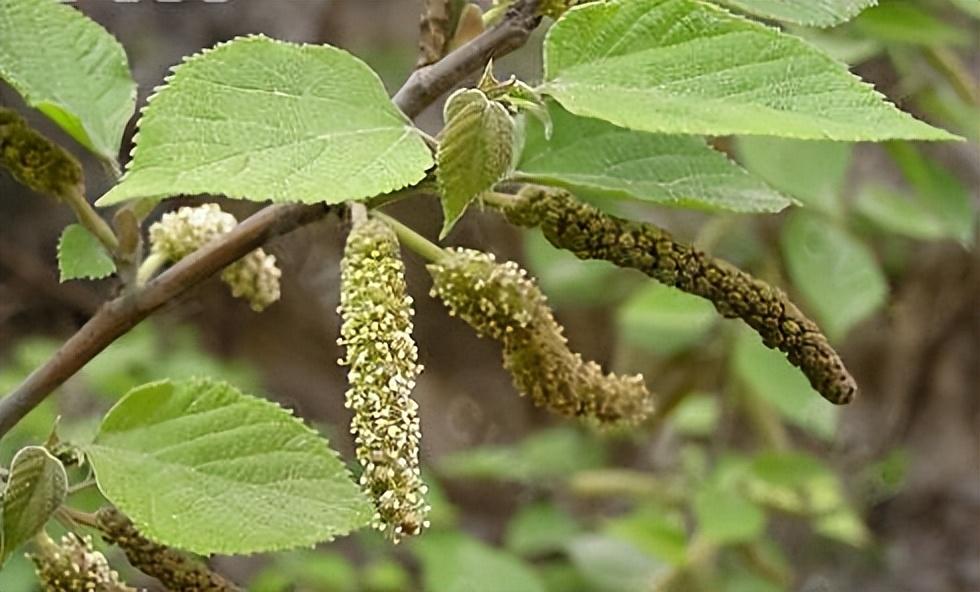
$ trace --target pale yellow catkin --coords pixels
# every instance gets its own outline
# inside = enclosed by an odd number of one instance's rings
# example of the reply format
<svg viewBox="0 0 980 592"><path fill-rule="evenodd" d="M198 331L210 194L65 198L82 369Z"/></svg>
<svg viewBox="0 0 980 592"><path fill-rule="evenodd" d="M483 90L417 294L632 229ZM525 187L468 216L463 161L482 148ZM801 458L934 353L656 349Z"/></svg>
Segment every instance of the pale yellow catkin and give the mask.
<svg viewBox="0 0 980 592"><path fill-rule="evenodd" d="M420 423L417 404L411 394L422 368L418 361L417 347L412 337L413 317L412 298L406 294L403 265L396 236L386 224L377 220L367 220L356 225L349 235L341 267L341 302L338 310L343 320L339 344L346 348L346 355L339 363L349 366L346 405L353 413L351 432L355 439L357 457L363 469L359 484L375 503L374 526L396 543L405 536L419 535L429 524L425 517L430 509L425 500L427 488L422 480L419 465Z"/></svg>
<svg viewBox="0 0 980 592"><path fill-rule="evenodd" d="M152 251L161 255L169 261L176 262L213 240L231 231L238 224L234 216L221 210L217 204L210 203L195 207L183 207L175 211L164 214L161 219L150 227L149 234ZM276 263L276 258L259 248L224 269L220 277L229 287L233 296L246 300L257 313L280 299L280 284L281 272Z"/></svg>

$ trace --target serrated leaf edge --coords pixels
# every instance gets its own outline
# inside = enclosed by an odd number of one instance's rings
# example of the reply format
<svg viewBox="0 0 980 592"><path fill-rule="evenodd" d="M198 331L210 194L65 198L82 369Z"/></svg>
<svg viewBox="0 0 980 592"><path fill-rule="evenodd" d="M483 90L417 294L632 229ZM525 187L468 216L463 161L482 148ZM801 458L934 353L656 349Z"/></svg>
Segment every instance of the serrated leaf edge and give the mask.
<svg viewBox="0 0 980 592"><path fill-rule="evenodd" d="M193 377L188 379L180 380L164 379L145 383L131 389L112 406L103 417L103 422L124 403L132 392L166 384L175 385L182 382L216 385L224 384L233 389L242 397L254 402L258 402L267 407L284 413L296 424L302 427L308 435L314 436L323 442L325 450L334 458L338 460L341 467L343 476L350 480L356 491L360 494L360 490L342 456L330 446L327 438L309 426L290 409L264 398L245 393L230 383L214 380L204 377ZM250 556L264 553L287 550L307 546L308 543L298 542L294 545L272 545L251 551L244 552L230 547L216 547L208 549L189 549L172 540L158 535L151 524L127 512L126 508L130 499L120 502L118 498L111 497L104 489L98 478L98 471L90 459L87 459L95 475L97 488L107 500L118 506L120 510L126 513L141 534L147 538L160 544L187 551L203 554L233 554L237 556ZM331 542L340 536L345 536L367 525L371 519L372 510L370 502L364 497L363 526L350 529L345 532L341 529L336 533L320 540L321 543ZM98 439L102 432L102 423L93 441L86 446L81 447L83 451L89 446L98 446Z"/></svg>
<svg viewBox="0 0 980 592"><path fill-rule="evenodd" d="M744 23L755 28L773 33L778 37L785 37L804 45L846 75L855 81L876 99L890 107L910 121L933 131L929 137L910 135L878 135L871 137L856 137L849 139L833 137L821 137L793 134L781 134L777 137L773 134L746 132L721 135L752 135L789 138L859 142L864 141L878 142L890 140L949 141L966 141L965 138L926 123L899 109L887 96L880 92L872 85L850 71L847 65L835 59L823 50L800 37L731 11L724 7L697 0L689 0L694 4ZM567 105L557 96L549 92L549 88L561 87L552 83L557 80L549 75L550 66L548 49L552 36L560 23L571 15L581 11L596 10L600 7L620 6L624 4L623 0L609 0L603 3L587 3L579 4L566 11L558 21L546 32L543 44L542 59L542 82L534 91L550 96L570 112L585 117L597 117L593 114L579 112L573 105ZM655 133L705 135L704 130L685 127L679 130L666 131L640 130ZM598 117L622 127L629 127L621 123L602 117Z"/></svg>
<svg viewBox="0 0 980 592"><path fill-rule="evenodd" d="M139 115L132 141L132 145L123 175L112 188L95 201L94 205L98 207L106 207L134 199L151 198L161 198L162 195L131 196L120 199L105 200L105 197L115 188L125 182L132 172L133 164L141 147L141 132L143 124L153 100L162 92L166 90L177 74L186 66L204 58L210 54L237 43L257 41L266 41L285 46L290 46L302 49L309 48L325 48L348 56L363 66L383 89L384 84L377 72L357 56L343 49L327 44L301 43L279 40L260 33L237 36L183 57L180 62L170 67L169 72L164 78L162 83L153 88L145 103L138 111ZM335 201L319 201L311 202L297 199L259 200L231 193L222 193L226 198L257 202L269 201L275 203L342 203L346 201L361 201L371 196ZM406 125L405 133L391 146L397 146L413 133L421 139L422 135L410 119L396 106L394 110L403 120ZM382 191L382 193L394 191L408 187L424 178L424 172L419 178L400 186L392 186Z"/></svg>

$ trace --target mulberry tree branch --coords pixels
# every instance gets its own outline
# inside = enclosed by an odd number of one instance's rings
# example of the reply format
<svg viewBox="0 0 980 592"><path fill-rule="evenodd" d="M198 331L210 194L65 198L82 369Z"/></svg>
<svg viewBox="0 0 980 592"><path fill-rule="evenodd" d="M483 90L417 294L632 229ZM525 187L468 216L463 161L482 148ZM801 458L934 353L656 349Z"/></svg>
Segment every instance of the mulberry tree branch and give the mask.
<svg viewBox="0 0 980 592"><path fill-rule="evenodd" d="M0 401L0 437L96 355L138 323L168 302L264 244L267 240L324 217L327 207L278 204L266 207L239 224L234 230L182 260L138 290L108 302L46 362L32 373L12 392ZM408 116L413 118L442 94L483 66L490 57L499 57L522 46L538 23L537 0L519 0L509 9L500 23L432 65L415 71L393 98L396 105Z"/></svg>

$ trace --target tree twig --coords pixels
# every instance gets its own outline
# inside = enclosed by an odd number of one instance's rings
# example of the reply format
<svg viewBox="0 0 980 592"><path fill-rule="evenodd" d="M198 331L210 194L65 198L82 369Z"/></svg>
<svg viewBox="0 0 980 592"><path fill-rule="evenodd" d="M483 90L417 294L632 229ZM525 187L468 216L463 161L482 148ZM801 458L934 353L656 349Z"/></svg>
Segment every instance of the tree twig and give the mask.
<svg viewBox="0 0 980 592"><path fill-rule="evenodd" d="M451 53L435 64L414 71L405 84L396 94L393 99L396 105L410 117L415 117L427 106L469 74L485 66L488 60L510 53L524 44L540 20L537 14L538 0L520 0L511 6L500 23Z"/></svg>
<svg viewBox="0 0 980 592"><path fill-rule="evenodd" d="M79 370L96 355L138 323L171 300L262 245L268 240L323 217L329 211L326 206L289 205L270 205L242 222L232 231L188 256L148 283L143 289L119 297L107 303L46 362L32 373L11 393L0 401L0 438L22 418L45 399L51 392ZM428 105L470 73L482 67L490 57L501 56L523 45L538 22L536 0L519 0L508 11L500 23L436 63L414 72L392 100L408 117L415 117Z"/></svg>

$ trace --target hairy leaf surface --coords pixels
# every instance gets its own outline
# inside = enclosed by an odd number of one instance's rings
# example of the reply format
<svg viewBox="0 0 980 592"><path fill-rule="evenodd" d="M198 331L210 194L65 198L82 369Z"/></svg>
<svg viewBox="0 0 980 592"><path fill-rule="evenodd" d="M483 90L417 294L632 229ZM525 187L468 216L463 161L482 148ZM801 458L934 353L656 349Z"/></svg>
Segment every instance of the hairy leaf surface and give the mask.
<svg viewBox="0 0 980 592"><path fill-rule="evenodd" d="M80 224L71 224L65 228L59 241L58 248L58 261L60 273L60 281L63 282L74 279L95 279L107 277L115 271L116 267L113 259L96 237Z"/></svg>
<svg viewBox="0 0 980 592"><path fill-rule="evenodd" d="M11 464L9 480L3 493L2 508L2 528L0 532L0 566L21 545L32 538L40 531L66 498L68 489L67 476L62 463L45 449L37 446L30 446L22 449L16 454Z"/></svg>
<svg viewBox="0 0 980 592"><path fill-rule="evenodd" d="M141 532L155 541L198 553L248 553L312 545L365 526L373 510L327 442L289 413L271 402L245 395L225 383L202 379L153 382L130 391L105 417L95 441L86 448L102 493L132 519Z"/></svg>
<svg viewBox="0 0 980 592"><path fill-rule="evenodd" d="M863 10L876 4L878 0L720 0L720 2L760 17L809 26L827 27L842 23L853 18Z"/></svg>
<svg viewBox="0 0 980 592"><path fill-rule="evenodd" d="M503 178L510 167L513 153L514 123L506 108L499 103L488 99L481 91L469 89L461 91L450 98L444 110L446 125L443 131L437 154L437 179L441 193L444 216L444 223L441 235L445 236L465 211L470 202Z"/></svg>
<svg viewBox="0 0 980 592"><path fill-rule="evenodd" d="M540 90L556 98L566 109L579 115L599 117L617 125L652 132L718 135L744 134L855 141L899 138L940 140L956 138L947 132L927 125L896 109L871 87L847 71L847 67L802 40L695 0L623 0L604 3L591 3L571 10L549 31L545 44L545 82Z"/></svg>
<svg viewBox="0 0 980 592"><path fill-rule="evenodd" d="M553 127L552 138L547 139L543 124L529 118L525 143L515 176L522 180L561 186L584 195L642 200L670 205L743 212L776 212L790 205L790 201L695 136L654 134L629 130L598 119L576 116L552 103L550 110Z"/></svg>
<svg viewBox="0 0 980 592"><path fill-rule="evenodd" d="M0 76L22 95L27 103L41 111L87 148L106 160L116 160L125 127L135 108L136 84L131 77L125 51L115 38L99 25L74 8L54 0L0 0Z"/></svg>
<svg viewBox="0 0 980 592"><path fill-rule="evenodd" d="M107 205L138 197L168 197L183 194L211 193L256 201L332 203L361 199L405 187L421 180L432 163L431 155L417 129L390 101L378 76L363 62L344 51L328 46L296 45L258 36L239 38L196 55L176 67L166 86L152 97L141 118L132 161L122 182L101 198L97 205Z"/></svg>

